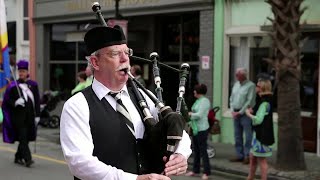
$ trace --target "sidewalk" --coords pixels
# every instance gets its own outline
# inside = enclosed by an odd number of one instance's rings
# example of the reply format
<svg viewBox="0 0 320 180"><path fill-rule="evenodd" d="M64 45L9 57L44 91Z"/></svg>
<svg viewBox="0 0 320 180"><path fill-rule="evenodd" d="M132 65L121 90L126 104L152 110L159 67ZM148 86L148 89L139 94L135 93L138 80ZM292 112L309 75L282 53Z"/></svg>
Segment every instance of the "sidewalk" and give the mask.
<svg viewBox="0 0 320 180"><path fill-rule="evenodd" d="M269 165L269 170L268 179L277 180L320 180L320 157L317 157L315 153L305 153L305 160L307 167L307 171L299 171L289 172L279 171L273 168L273 166L276 162L276 151L274 151L273 156L268 159ZM229 158L234 157L235 152L234 145L230 144L218 143L213 143L213 147L215 148L216 156L210 159L210 164L212 168L212 174L215 171L221 172L225 174L236 175L243 177L243 180L248 175L249 169L249 165L244 165L241 163L233 163L229 162ZM52 129L39 127L38 132L38 136L39 136L52 142L59 144L59 129ZM189 163L189 171L192 166L193 162L192 154L188 161ZM256 179L259 179L259 168L258 166L256 175Z"/></svg>
<svg viewBox="0 0 320 180"><path fill-rule="evenodd" d="M300 180L320 180L320 157L317 157L316 154L310 153L305 153L305 160L307 167L307 171L300 171L286 172L277 170L273 168L276 161L276 152L274 151L272 157L268 159L269 165L269 170L268 179L287 180L291 179ZM248 175L249 169L249 165L244 165L241 163L233 163L229 162L229 158L234 157L235 152L234 145L231 144L213 143L216 153L215 157L210 159L210 163L212 170L217 171L221 171L225 173L234 174L239 175L245 177ZM192 154L188 161L192 168L193 160ZM258 166L256 176L259 175L259 168ZM259 176L257 176L258 180Z"/></svg>

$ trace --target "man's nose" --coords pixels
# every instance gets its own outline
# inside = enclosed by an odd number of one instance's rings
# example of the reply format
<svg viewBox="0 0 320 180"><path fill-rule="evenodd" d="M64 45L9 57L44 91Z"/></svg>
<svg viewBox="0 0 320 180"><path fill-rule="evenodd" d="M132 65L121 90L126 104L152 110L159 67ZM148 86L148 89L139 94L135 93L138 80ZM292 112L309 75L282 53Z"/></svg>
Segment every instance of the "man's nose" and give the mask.
<svg viewBox="0 0 320 180"><path fill-rule="evenodd" d="M124 60L128 61L129 59L129 55L124 52L126 51L121 51L120 55L120 59L123 60Z"/></svg>

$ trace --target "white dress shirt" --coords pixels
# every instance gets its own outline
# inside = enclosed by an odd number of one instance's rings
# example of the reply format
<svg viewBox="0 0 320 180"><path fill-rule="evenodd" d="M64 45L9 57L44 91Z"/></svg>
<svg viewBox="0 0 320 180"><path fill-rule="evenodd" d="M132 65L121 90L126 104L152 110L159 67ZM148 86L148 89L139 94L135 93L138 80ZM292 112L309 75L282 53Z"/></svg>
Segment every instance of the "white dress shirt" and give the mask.
<svg viewBox="0 0 320 180"><path fill-rule="evenodd" d="M77 177L84 180L136 180L137 176L136 174L129 173L115 167L107 165L100 161L99 161L97 157L92 155L94 147L89 122L89 107L85 97L84 97L83 93L77 93L65 102L61 115L60 130L60 139L63 152L71 173ZM121 99L128 110L134 124L135 134L136 138L143 138L144 131L145 129L140 116L129 96L128 91L125 85L121 94ZM93 90L99 99L105 98L116 111L116 100L108 94L111 91L94 78L92 85ZM191 142L188 135L184 130L182 139L179 143L176 152L181 154L187 158L191 155ZM148 97L142 92L146 101L150 108L150 111L155 118L157 118L157 110L150 98Z"/></svg>

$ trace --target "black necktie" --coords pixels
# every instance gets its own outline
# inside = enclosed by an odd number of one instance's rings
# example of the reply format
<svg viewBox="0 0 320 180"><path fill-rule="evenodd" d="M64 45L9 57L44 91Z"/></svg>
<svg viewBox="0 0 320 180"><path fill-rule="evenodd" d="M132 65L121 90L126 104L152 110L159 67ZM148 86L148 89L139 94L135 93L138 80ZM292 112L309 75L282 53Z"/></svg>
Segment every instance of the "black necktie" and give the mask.
<svg viewBox="0 0 320 180"><path fill-rule="evenodd" d="M116 107L116 111L125 117L125 122L127 126L133 135L135 136L134 130L134 126L131 119L130 114L129 114L127 109L124 105L120 97L121 93L119 92L109 92L109 95L113 97L116 101L117 102Z"/></svg>

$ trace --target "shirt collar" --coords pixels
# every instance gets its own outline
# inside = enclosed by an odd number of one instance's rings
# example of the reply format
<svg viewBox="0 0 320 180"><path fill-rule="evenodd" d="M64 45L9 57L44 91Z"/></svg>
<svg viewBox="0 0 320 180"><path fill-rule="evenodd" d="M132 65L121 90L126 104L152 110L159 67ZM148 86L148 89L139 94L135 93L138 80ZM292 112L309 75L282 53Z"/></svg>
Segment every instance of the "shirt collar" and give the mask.
<svg viewBox="0 0 320 180"><path fill-rule="evenodd" d="M108 94L111 90L105 86L100 82L94 78L93 80L92 87L93 90L99 99L100 100L106 96L108 95ZM123 94L128 94L128 90L126 85L120 90L123 91Z"/></svg>
<svg viewBox="0 0 320 180"><path fill-rule="evenodd" d="M242 82L239 81L240 85L242 85L246 84L249 80L247 79Z"/></svg>

